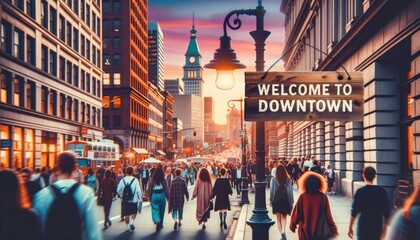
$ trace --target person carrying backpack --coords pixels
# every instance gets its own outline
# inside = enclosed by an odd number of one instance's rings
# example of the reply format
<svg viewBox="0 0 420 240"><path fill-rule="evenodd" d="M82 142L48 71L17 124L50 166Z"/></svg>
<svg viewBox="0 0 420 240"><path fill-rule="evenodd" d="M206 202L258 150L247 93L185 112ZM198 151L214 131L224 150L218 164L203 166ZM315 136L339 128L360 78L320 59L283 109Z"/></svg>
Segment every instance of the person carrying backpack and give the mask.
<svg viewBox="0 0 420 240"><path fill-rule="evenodd" d="M124 216L126 225L127 227L126 232L133 231L135 229L134 222L137 214L138 206L137 206L139 201L142 201L142 190L138 179L132 176L134 171L133 167L130 166L126 168L126 175L119 183L117 188L117 192L122 200L121 205L122 203L122 216Z"/></svg>
<svg viewBox="0 0 420 240"><path fill-rule="evenodd" d="M76 168L76 155L70 151L64 151L59 154L57 159L59 172L58 181L48 187L43 189L34 195L33 208L38 214L43 234L43 239L48 240L72 240L79 239L98 240L102 239L99 226L97 222L96 203L93 190L85 185L79 184L71 177Z"/></svg>
<svg viewBox="0 0 420 240"><path fill-rule="evenodd" d="M291 213L294 202L294 200L291 181L286 169L283 164L279 164L276 169L275 177L271 179L270 190L270 204L272 207L273 214L277 216L277 225L279 230L281 234L281 239L286 239L285 231L287 222L287 215L290 215Z"/></svg>

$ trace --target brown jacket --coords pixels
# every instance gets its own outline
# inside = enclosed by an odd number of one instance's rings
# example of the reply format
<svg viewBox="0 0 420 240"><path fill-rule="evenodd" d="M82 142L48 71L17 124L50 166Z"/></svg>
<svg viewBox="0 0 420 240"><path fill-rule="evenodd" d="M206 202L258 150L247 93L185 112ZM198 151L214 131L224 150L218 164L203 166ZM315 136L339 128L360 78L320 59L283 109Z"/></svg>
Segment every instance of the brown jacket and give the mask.
<svg viewBox="0 0 420 240"><path fill-rule="evenodd" d="M211 182L204 182L202 181L198 178L195 184L195 185L192 198L197 198L197 204L196 217L197 221L201 222L205 213L207 212L210 207L210 201L213 196L212 186Z"/></svg>

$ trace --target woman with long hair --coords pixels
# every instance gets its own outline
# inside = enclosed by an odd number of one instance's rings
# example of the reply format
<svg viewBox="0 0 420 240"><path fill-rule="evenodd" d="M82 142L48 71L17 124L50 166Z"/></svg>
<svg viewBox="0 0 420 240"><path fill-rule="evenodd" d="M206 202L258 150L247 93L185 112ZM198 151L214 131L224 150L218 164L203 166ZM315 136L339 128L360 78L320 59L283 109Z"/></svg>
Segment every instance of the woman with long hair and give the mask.
<svg viewBox="0 0 420 240"><path fill-rule="evenodd" d="M201 168L198 174L198 177L194 189L192 199L197 198L196 218L199 224L203 223L202 227L203 231L206 227L205 224L210 216L210 212L212 209L210 208L211 202L210 204L213 193L210 172L205 168Z"/></svg>
<svg viewBox="0 0 420 240"><path fill-rule="evenodd" d="M34 212L30 210L31 206L28 194L22 181L16 173L8 169L0 170L0 239L4 239L25 240L29 239L38 240L42 237L39 220Z"/></svg>
<svg viewBox="0 0 420 240"><path fill-rule="evenodd" d="M116 190L117 186L115 182L111 177L111 172L110 170L106 170L105 174L105 178L102 179L99 184L98 195L98 199L101 199L102 203L101 203L104 207L104 228L107 229L110 225L111 227L112 223L109 218L110 210L112 203L113 200L116 195Z"/></svg>
<svg viewBox="0 0 420 240"><path fill-rule="evenodd" d="M326 191L326 183L322 175L311 171L307 171L302 175L298 181L298 185L300 189L301 193L292 212L290 227L291 231L295 232L298 224L299 226L298 234L300 240L309 240L316 239L316 227L319 223L318 222L320 214L325 214L327 225L334 236L338 236L338 231L331 214L328 198L324 192ZM322 208L325 211L321 211Z"/></svg>
<svg viewBox="0 0 420 240"><path fill-rule="evenodd" d="M163 223L166 206L166 202L169 198L169 193L167 184L162 167L162 166L158 165L160 166L156 167L148 184L147 189L147 196L149 197L151 204L152 219L156 226L156 232L163 228Z"/></svg>
<svg viewBox="0 0 420 240"><path fill-rule="evenodd" d="M85 177L85 184L90 187L91 187L96 194L97 191L97 179L92 168L90 167L86 176Z"/></svg>
<svg viewBox="0 0 420 240"><path fill-rule="evenodd" d="M287 215L290 215L293 207L294 201L292 186L290 178L288 173L286 169L283 164L279 164L276 168L275 177L271 179L270 190L270 204L272 207L273 214L276 215L278 228L281 234L282 239L286 239L285 231L287 222Z"/></svg>
<svg viewBox="0 0 420 240"><path fill-rule="evenodd" d="M227 229L226 219L228 209L229 211L231 210L229 198L229 195L232 195L232 188L231 188L228 176L226 176L226 170L225 168L221 168L220 173L220 177L216 179L213 189L213 193L216 198L214 210L219 211L220 223L220 227Z"/></svg>
<svg viewBox="0 0 420 240"><path fill-rule="evenodd" d="M417 184L413 192L406 200L402 209L401 209L395 214L388 230L388 233L386 237L387 240L402 239L400 240L416 239L420 239L420 184Z"/></svg>

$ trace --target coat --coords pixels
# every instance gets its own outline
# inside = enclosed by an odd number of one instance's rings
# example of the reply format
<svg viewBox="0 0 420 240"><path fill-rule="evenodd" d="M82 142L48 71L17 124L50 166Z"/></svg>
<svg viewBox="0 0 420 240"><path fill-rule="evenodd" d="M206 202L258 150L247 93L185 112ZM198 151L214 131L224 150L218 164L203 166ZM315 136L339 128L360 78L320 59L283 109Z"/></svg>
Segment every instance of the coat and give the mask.
<svg viewBox="0 0 420 240"><path fill-rule="evenodd" d="M230 205L229 196L227 195L232 195L232 191L229 180L228 178L218 178L215 182L213 189L213 194L216 198L214 210L216 211L221 210L231 210Z"/></svg>
<svg viewBox="0 0 420 240"><path fill-rule="evenodd" d="M100 196L102 195L105 202L112 202L112 200L116 194L116 190L117 186L114 180L110 178L105 178L100 181L98 191L98 196Z"/></svg>
<svg viewBox="0 0 420 240"><path fill-rule="evenodd" d="M153 188L155 184L155 182L153 178L151 179L150 179L147 185L147 191L146 189L147 196L149 199L150 201L153 193ZM169 190L167 184L167 182L165 178L164 177L160 183L162 185L163 189L163 193L164 193L167 200L169 199Z"/></svg>
<svg viewBox="0 0 420 240"><path fill-rule="evenodd" d="M193 198L197 198L197 201L196 218L200 223L205 213L209 210L210 206L210 201L213 195L212 185L211 182L204 182L199 179L197 179L194 189L193 194Z"/></svg>
<svg viewBox="0 0 420 240"><path fill-rule="evenodd" d="M169 197L170 195L168 212L170 213L175 209L182 209L184 205L184 199L186 198L188 202L189 196L188 189L187 189L185 181L180 177L176 177L176 178L172 180L170 187L169 195Z"/></svg>
<svg viewBox="0 0 420 240"><path fill-rule="evenodd" d="M269 198L271 204L274 200L275 194L279 186L279 183L275 177L274 176L271 180L270 187L270 196ZM285 185L287 192L289 203L291 205L295 204L294 203L294 198L292 186L290 180L288 180Z"/></svg>
<svg viewBox="0 0 420 240"><path fill-rule="evenodd" d="M318 206L321 206L321 200L323 201L327 221L330 228L332 232L336 235L338 235L338 231L333 219L331 213L328 197L323 193L310 194L308 193L302 193L299 197L293 210L290 222L290 228L293 233L296 229L297 225L299 225L298 235L300 240L309 240L314 239L314 235L316 230L317 223L321 208Z"/></svg>

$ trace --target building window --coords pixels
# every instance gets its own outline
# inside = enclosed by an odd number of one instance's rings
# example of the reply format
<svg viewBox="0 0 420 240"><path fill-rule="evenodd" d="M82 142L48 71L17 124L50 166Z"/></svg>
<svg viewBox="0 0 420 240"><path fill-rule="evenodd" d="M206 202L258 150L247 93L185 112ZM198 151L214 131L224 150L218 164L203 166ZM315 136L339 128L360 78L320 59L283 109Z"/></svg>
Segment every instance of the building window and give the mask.
<svg viewBox="0 0 420 240"><path fill-rule="evenodd" d="M41 22L43 26L47 29L48 29L48 4L46 0L41 0Z"/></svg>
<svg viewBox="0 0 420 240"><path fill-rule="evenodd" d="M2 166L7 168L10 167L9 162L10 152L9 148L3 148L0 152L0 163ZM5 124L0 124L0 139L9 140L10 140L10 135L11 133L10 126L4 125Z"/></svg>
<svg viewBox="0 0 420 240"><path fill-rule="evenodd" d="M85 70L81 70L81 82L80 86L81 84L81 89L84 90L85 90L85 86L86 80L85 82L86 74Z"/></svg>
<svg viewBox="0 0 420 240"><path fill-rule="evenodd" d="M97 97L101 97L101 83L99 79L97 82Z"/></svg>
<svg viewBox="0 0 420 240"><path fill-rule="evenodd" d="M27 54L26 59L27 57L27 63L32 65L34 66L36 65L35 60L36 51L35 48L35 39L28 35L27 36Z"/></svg>
<svg viewBox="0 0 420 240"><path fill-rule="evenodd" d="M91 49L90 42L88 39L86 42L86 57L89 61L91 57L90 54L91 51L89 50Z"/></svg>
<svg viewBox="0 0 420 240"><path fill-rule="evenodd" d="M101 67L101 56L100 58L101 54L99 47L97 50L97 55L96 53L97 61L96 59L97 63L97 65L100 69Z"/></svg>
<svg viewBox="0 0 420 240"><path fill-rule="evenodd" d="M85 0L81 0L80 5L80 15L83 21L85 21Z"/></svg>
<svg viewBox="0 0 420 240"><path fill-rule="evenodd" d="M86 81L86 90L89 94L91 90L91 75L89 74L87 74Z"/></svg>
<svg viewBox="0 0 420 240"><path fill-rule="evenodd" d="M6 73L1 72L0 75L1 86L0 97L0 101L4 103L8 103L9 94L11 94L7 91L12 88L9 85L10 73Z"/></svg>
<svg viewBox="0 0 420 240"><path fill-rule="evenodd" d="M113 31L117 32L120 31L121 27L121 20L117 19L113 20Z"/></svg>
<svg viewBox="0 0 420 240"><path fill-rule="evenodd" d="M96 78L93 78L92 81L92 93L95 97L96 95Z"/></svg>
<svg viewBox="0 0 420 240"><path fill-rule="evenodd" d="M79 14L79 0L73 0L73 9L76 14Z"/></svg>
<svg viewBox="0 0 420 240"><path fill-rule="evenodd" d="M42 62L42 70L46 72L48 72L48 48L44 45L42 45L42 54L41 58Z"/></svg>
<svg viewBox="0 0 420 240"><path fill-rule="evenodd" d="M80 115L79 120L83 123L85 123L85 111L86 113L85 103L81 103L80 110Z"/></svg>
<svg viewBox="0 0 420 240"><path fill-rule="evenodd" d="M54 10L54 8L50 6L50 31L55 35L57 35L57 12L55 8Z"/></svg>
<svg viewBox="0 0 420 240"><path fill-rule="evenodd" d="M60 14L60 15L59 19L60 17L59 30L59 38L64 42L65 42L66 24L65 18Z"/></svg>
<svg viewBox="0 0 420 240"><path fill-rule="evenodd" d="M60 56L60 64L59 62L60 66L59 65L60 79L64 81L65 81L66 72L65 71L66 61L64 57Z"/></svg>
<svg viewBox="0 0 420 240"><path fill-rule="evenodd" d="M88 26L89 26L90 22L90 6L88 3L86 6L86 21L85 21Z"/></svg>
<svg viewBox="0 0 420 240"><path fill-rule="evenodd" d="M96 127L96 117L93 117L92 120L92 125L95 125ZM94 107L92 108L94 115L96 113L97 109Z"/></svg>
<svg viewBox="0 0 420 240"><path fill-rule="evenodd" d="M121 46L121 38L117 37L116 36L113 40L113 48L116 49L120 48Z"/></svg>
<svg viewBox="0 0 420 240"><path fill-rule="evenodd" d="M65 108L66 98L64 94L60 94L59 112L59 116L60 118L64 118L65 116Z"/></svg>
<svg viewBox="0 0 420 240"><path fill-rule="evenodd" d="M110 58L109 54L104 54L104 64L105 66L109 66L110 64Z"/></svg>
<svg viewBox="0 0 420 240"><path fill-rule="evenodd" d="M90 114L90 105L88 104L87 103L86 108L85 115L86 123L89 124L91 123Z"/></svg>
<svg viewBox="0 0 420 240"><path fill-rule="evenodd" d="M34 0L26 0L26 10L27 16L28 14L31 18L35 19L35 5Z"/></svg>
<svg viewBox="0 0 420 240"><path fill-rule="evenodd" d="M103 108L109 108L110 106L109 104L110 100L110 96L103 96L102 101Z"/></svg>
<svg viewBox="0 0 420 240"><path fill-rule="evenodd" d="M73 65L73 79L74 85L75 87L79 87L79 67L77 65Z"/></svg>
<svg viewBox="0 0 420 240"><path fill-rule="evenodd" d="M108 13L110 10L110 5L109 0L102 0L103 2L102 7L103 13Z"/></svg>
<svg viewBox="0 0 420 240"><path fill-rule="evenodd" d="M113 116L113 127L121 127L121 116Z"/></svg>
<svg viewBox="0 0 420 240"><path fill-rule="evenodd" d="M3 20L1 24L1 30L0 32L1 36L0 45L0 49L10 54L11 54L12 50L12 44L11 37L12 39L11 33L12 35L11 28L11 24Z"/></svg>
<svg viewBox="0 0 420 240"><path fill-rule="evenodd" d="M58 114L56 112L56 100L57 92L53 91L51 91L49 95L49 103L48 114L50 115L54 115Z"/></svg>
<svg viewBox="0 0 420 240"><path fill-rule="evenodd" d="M121 55L119 54L114 54L113 58L113 62L115 66L120 66L121 64Z"/></svg>
<svg viewBox="0 0 420 240"><path fill-rule="evenodd" d="M101 20L98 16L97 18L97 25L96 32L99 38L100 36L101 38Z"/></svg>
<svg viewBox="0 0 420 240"><path fill-rule="evenodd" d="M68 61L67 62L67 82L70 84L72 84L72 62Z"/></svg>
<svg viewBox="0 0 420 240"><path fill-rule="evenodd" d="M24 39L23 32L20 30L16 28L15 27L14 33L13 52L13 56L14 56L22 60L24 60L24 52L23 48L24 44Z"/></svg>
<svg viewBox="0 0 420 240"><path fill-rule="evenodd" d="M109 37L104 37L103 40L103 48L106 49L109 47L110 40Z"/></svg>
<svg viewBox="0 0 420 240"><path fill-rule="evenodd" d="M119 96L114 96L113 99L113 108L121 108L121 97Z"/></svg>
<svg viewBox="0 0 420 240"><path fill-rule="evenodd" d="M104 73L103 76L103 85L110 85L110 74L108 73Z"/></svg>
<svg viewBox="0 0 420 240"><path fill-rule="evenodd" d="M121 74L119 73L114 73L113 76L113 85L121 85Z"/></svg>
<svg viewBox="0 0 420 240"><path fill-rule="evenodd" d="M22 102L21 99L21 84L23 83L23 79L20 77L16 76L14 80L13 81L13 104L16 106L20 107Z"/></svg>
<svg viewBox="0 0 420 240"><path fill-rule="evenodd" d="M92 31L96 31L96 13L93 12L92 17L92 26L91 24L92 28Z"/></svg>
<svg viewBox="0 0 420 240"><path fill-rule="evenodd" d="M44 87L42 87L41 94L41 113L48 113L46 112L47 110L47 103L48 93L48 89Z"/></svg>
<svg viewBox="0 0 420 240"><path fill-rule="evenodd" d="M75 28L73 28L73 46L74 50L79 51L79 31Z"/></svg>
<svg viewBox="0 0 420 240"><path fill-rule="evenodd" d="M71 117L72 111L72 100L69 96L67 99L66 110L66 116L65 118L69 120L71 120L72 116Z"/></svg>
<svg viewBox="0 0 420 240"><path fill-rule="evenodd" d="M115 13L119 13L121 8L121 5L120 0L114 0L113 3L113 12Z"/></svg>
<svg viewBox="0 0 420 240"><path fill-rule="evenodd" d="M79 105L79 101L75 99L73 105L73 113L72 115L73 119L71 120L75 121L78 121L79 116L78 113Z"/></svg>
<svg viewBox="0 0 420 240"><path fill-rule="evenodd" d="M92 45L92 61L94 65L97 65L96 58L97 60L96 55L96 46L94 45Z"/></svg>
<svg viewBox="0 0 420 240"><path fill-rule="evenodd" d="M34 96L35 86L34 82L30 81L29 80L26 84L25 88L26 94L26 109L33 110L34 110Z"/></svg>
<svg viewBox="0 0 420 240"><path fill-rule="evenodd" d="M55 75L53 76L57 76L57 53L51 50L50 51L50 59L49 57L50 65L50 74Z"/></svg>
<svg viewBox="0 0 420 240"><path fill-rule="evenodd" d="M67 22L67 27L66 31L67 35L67 43L71 48L72 44L72 28L73 30L71 23L69 22Z"/></svg>
<svg viewBox="0 0 420 240"><path fill-rule="evenodd" d="M85 56L85 50L86 52L85 43L86 39L84 35L82 33L81 38L81 52L82 56Z"/></svg>
<svg viewBox="0 0 420 240"><path fill-rule="evenodd" d="M109 120L109 116L103 116L103 127L105 128L109 128L110 126Z"/></svg>
<svg viewBox="0 0 420 240"><path fill-rule="evenodd" d="M103 19L103 30L104 32L108 32L110 29L110 21L105 19L104 21Z"/></svg>

